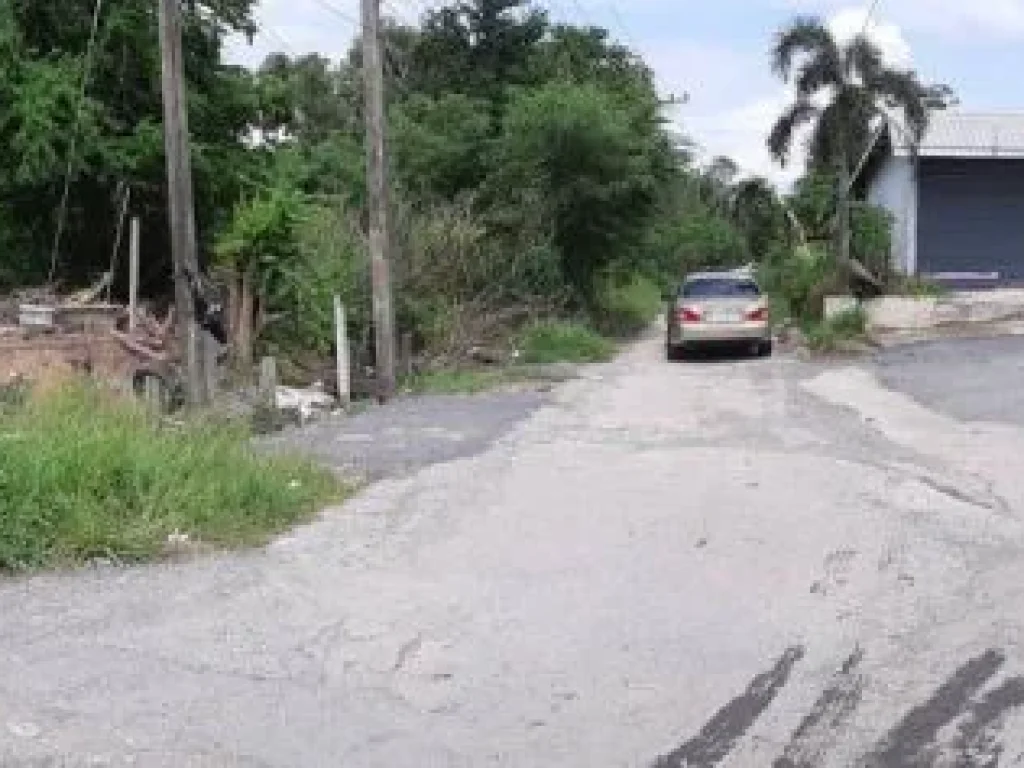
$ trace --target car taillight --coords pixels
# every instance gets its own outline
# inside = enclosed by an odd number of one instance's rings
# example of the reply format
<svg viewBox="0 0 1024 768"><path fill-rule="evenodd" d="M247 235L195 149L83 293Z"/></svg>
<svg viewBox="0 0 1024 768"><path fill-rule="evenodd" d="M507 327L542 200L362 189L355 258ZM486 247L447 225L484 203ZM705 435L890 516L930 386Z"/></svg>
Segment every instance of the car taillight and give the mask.
<svg viewBox="0 0 1024 768"><path fill-rule="evenodd" d="M769 309L765 306L761 306L747 312L746 319L749 321L759 322L768 320L769 316Z"/></svg>
<svg viewBox="0 0 1024 768"><path fill-rule="evenodd" d="M680 322L685 323L698 323L702 321L702 315L699 310L691 307L682 307L677 312L677 317Z"/></svg>

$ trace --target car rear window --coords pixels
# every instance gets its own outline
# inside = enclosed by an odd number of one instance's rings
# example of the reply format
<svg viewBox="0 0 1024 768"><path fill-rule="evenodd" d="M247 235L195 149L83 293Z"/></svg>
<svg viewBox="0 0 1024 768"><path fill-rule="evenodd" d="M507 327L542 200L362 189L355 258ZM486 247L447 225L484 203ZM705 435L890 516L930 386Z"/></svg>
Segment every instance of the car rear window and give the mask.
<svg viewBox="0 0 1024 768"><path fill-rule="evenodd" d="M748 279L724 278L700 278L685 282L680 291L680 297L690 299L713 298L756 298L760 296L760 290L756 283Z"/></svg>

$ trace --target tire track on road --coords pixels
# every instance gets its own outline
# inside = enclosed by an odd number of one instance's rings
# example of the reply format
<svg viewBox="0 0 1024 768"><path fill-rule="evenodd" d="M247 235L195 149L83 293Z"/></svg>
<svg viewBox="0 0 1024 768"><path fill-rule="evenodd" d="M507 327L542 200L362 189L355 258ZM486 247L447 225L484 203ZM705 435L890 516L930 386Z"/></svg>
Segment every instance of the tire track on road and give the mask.
<svg viewBox="0 0 1024 768"><path fill-rule="evenodd" d="M713 716L697 735L672 752L660 758L654 763L653 768L711 768L727 757L758 719L764 713L787 682L796 664L804 657L805 649L801 646L794 646L787 649L771 669L756 676L751 682L744 693L730 701Z"/></svg>

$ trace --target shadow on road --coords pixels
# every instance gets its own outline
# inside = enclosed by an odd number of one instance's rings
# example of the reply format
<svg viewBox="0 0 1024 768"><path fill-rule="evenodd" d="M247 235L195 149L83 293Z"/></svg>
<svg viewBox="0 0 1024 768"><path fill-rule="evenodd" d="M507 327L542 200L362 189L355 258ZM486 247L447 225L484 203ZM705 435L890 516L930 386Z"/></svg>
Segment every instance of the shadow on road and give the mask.
<svg viewBox="0 0 1024 768"><path fill-rule="evenodd" d="M731 345L717 345L698 348L679 353L672 362L678 364L712 364L763 359L748 345Z"/></svg>

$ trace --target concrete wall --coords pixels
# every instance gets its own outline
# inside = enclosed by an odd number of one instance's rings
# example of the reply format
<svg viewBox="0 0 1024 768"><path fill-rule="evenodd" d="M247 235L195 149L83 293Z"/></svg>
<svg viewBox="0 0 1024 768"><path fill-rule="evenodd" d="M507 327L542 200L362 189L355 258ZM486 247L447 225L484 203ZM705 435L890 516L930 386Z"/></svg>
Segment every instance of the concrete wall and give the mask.
<svg viewBox="0 0 1024 768"><path fill-rule="evenodd" d="M890 156L884 158L878 171L873 177L867 189L867 201L885 209L893 216L893 223L891 257L894 268L905 274L916 273L917 251L917 186L915 176L914 162L910 157Z"/></svg>
<svg viewBox="0 0 1024 768"><path fill-rule="evenodd" d="M870 300L863 304L869 329L881 331L923 330L949 325L998 322L1024 319L1024 289L1004 289L989 291L964 291L938 297L907 297L891 296ZM827 317L851 308L851 300L845 297L830 297L825 304Z"/></svg>

